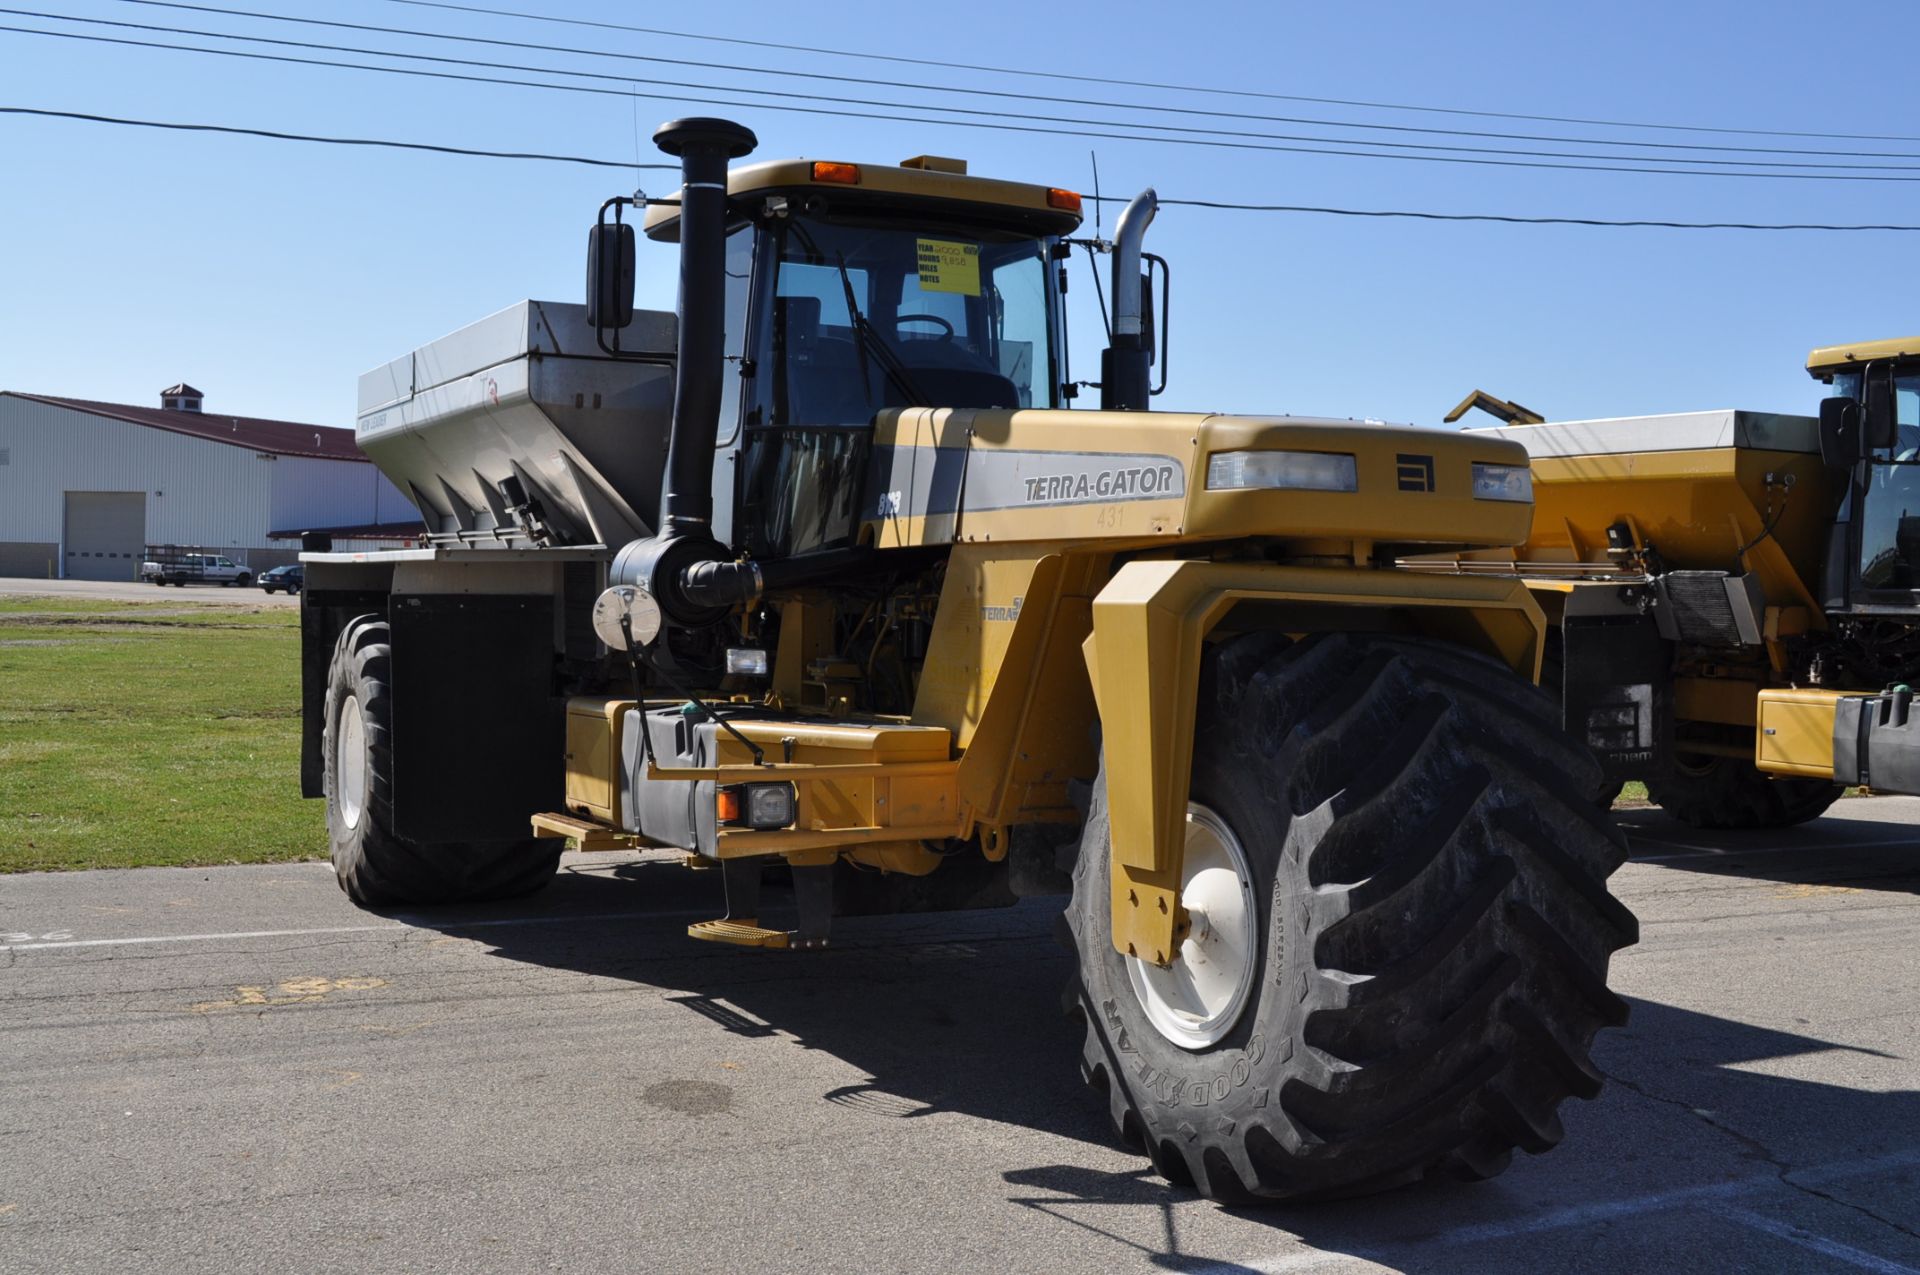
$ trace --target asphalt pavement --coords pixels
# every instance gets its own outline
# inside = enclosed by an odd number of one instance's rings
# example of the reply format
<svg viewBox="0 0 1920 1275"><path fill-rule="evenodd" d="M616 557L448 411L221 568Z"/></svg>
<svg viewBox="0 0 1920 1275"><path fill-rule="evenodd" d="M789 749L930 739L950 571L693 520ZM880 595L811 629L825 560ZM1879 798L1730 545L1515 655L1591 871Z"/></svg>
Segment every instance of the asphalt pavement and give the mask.
<svg viewBox="0 0 1920 1275"><path fill-rule="evenodd" d="M1920 1271L1920 799L1858 799L1805 828L1734 836L1701 835L1650 811L1627 813L1637 846L1615 889L1642 919L1643 941L1617 958L1614 986L1633 1002L1629 1027L1602 1035L1596 1057L1613 1079L1599 1100L1565 1107L1566 1142L1489 1183L1417 1187L1353 1202L1260 1210L1224 1209L1160 1181L1108 1135L1103 1106L1081 1087L1057 992L1069 973L1041 900L997 912L843 920L827 953L773 954L690 942L685 925L716 914L717 880L657 856L572 857L550 889L514 904L391 917L354 910L322 864L0 876L0 1265L10 1272L226 1271L1227 1272Z"/></svg>
<svg viewBox="0 0 1920 1275"><path fill-rule="evenodd" d="M256 585L245 587L214 585L163 586L137 581L115 582L0 577L0 596L39 596L61 598L80 598L128 602L186 602L226 605L265 606L298 606L298 598L282 592L267 593Z"/></svg>

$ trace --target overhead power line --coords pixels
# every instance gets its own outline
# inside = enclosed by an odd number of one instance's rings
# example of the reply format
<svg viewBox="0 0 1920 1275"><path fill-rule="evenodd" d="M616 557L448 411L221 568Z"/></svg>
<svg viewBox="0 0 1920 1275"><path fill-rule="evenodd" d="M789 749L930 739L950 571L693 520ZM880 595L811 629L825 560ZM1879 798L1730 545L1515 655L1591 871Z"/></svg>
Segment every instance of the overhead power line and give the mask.
<svg viewBox="0 0 1920 1275"><path fill-rule="evenodd" d="M595 58L732 72L785 79L802 79L949 95L1004 99L1207 118L1326 127L1339 129L1623 148L1765 155L1804 155L1831 158L1920 159L1920 152L1769 147L1565 136L1343 120L1065 96L826 73L494 38L458 33L274 13L173 0L117 0L123 4L386 35ZM102 19L74 18L28 10L0 9L1 13L173 33L243 39L250 37ZM513 69L509 64L471 63ZM341 46L312 46L339 50Z"/></svg>
<svg viewBox="0 0 1920 1275"><path fill-rule="evenodd" d="M1521 121L1714 134L1839 140L1920 142L1920 136L1742 128L1508 112L1290 94L1236 88L1113 78L1027 68L979 64L795 44L790 42L723 36L435 0L385 0L390 3L423 8L775 50L908 65L1120 87L1351 107Z"/></svg>
<svg viewBox="0 0 1920 1275"><path fill-rule="evenodd" d="M1450 213L1410 210L1381 210L1172 198L1161 198L1159 204L1215 210L1370 218L1403 218L1442 222L1485 222L1524 225L1560 225L1607 228L1648 228L1707 230L1845 232L1920 232L1920 225L1714 222ZM422 151L477 158L559 162L617 169L680 170L678 165L531 152L503 151L387 139L340 137L227 125L150 120L30 107L0 106L0 114L60 119L110 125L244 136L271 140ZM1126 203L1125 198L1084 195L1087 202Z"/></svg>
<svg viewBox="0 0 1920 1275"><path fill-rule="evenodd" d="M572 155L495 150L385 139L327 136L238 126L136 119L88 113L0 105L0 114L32 116L155 129L247 136L275 140L362 147L389 148L482 158L554 162L629 170L637 169L679 171L680 165L663 163L637 164L630 160L610 160Z"/></svg>
<svg viewBox="0 0 1920 1275"><path fill-rule="evenodd" d="M1920 225L1875 224L1700 222L1648 219L1613 219L1495 214L1460 214L1405 210L1366 210L1317 206L1249 203L1174 198L1157 200L1160 205L1249 212L1311 214L1359 218L1398 218L1445 222L1476 222L1527 225L1560 225L1617 228L1651 228L1703 230L1856 232L1869 231L1904 232L1920 231ZM1125 203L1122 199L1108 197L1101 202Z"/></svg>
<svg viewBox="0 0 1920 1275"><path fill-rule="evenodd" d="M1917 182L1920 176L1889 176L1884 170L1920 172L1910 166L1870 165L1822 165L1817 167L1871 168L1875 172L1764 172L1645 166L1652 164L1717 164L1723 161L1632 156L1633 163L1571 163L1540 159L1490 158L1502 154L1551 154L1555 153L1306 138L1300 141L1331 141L1336 145L1301 145L1229 140L1222 137L1153 137L1113 130L1157 126L1022 115L1023 123L902 115L897 112L958 109L862 100L862 104L887 107L887 114L834 107L739 101L708 93L740 93L814 101L847 101L818 95L648 80L657 87L684 87L692 92L661 93L461 73L380 65L6 25L0 31L77 41L259 61L365 71L384 74L615 97L702 103L718 106L1008 132L1079 137L1260 152L1312 154L1515 168L1807 181ZM181 33L455 65L496 66L429 55L399 53L204 32ZM538 67L521 69L541 73L635 82L631 78ZM1350 149L1355 145L1408 148L1388 152ZM1568 159L1611 160L1611 156L1566 155ZM1413 149L1454 151L1450 154L1412 154ZM1768 167L1811 167L1795 164Z"/></svg>
<svg viewBox="0 0 1920 1275"><path fill-rule="evenodd" d="M701 92L744 92L760 98L786 98L795 102L832 102L841 106L874 106L885 109L915 109L950 115L977 115L991 119L1036 119L1031 113L904 102L773 88L693 83L542 65L403 52L345 44L322 44L316 40L284 40L270 36L248 35L98 17L70 17L57 13L0 8L0 13L148 33L152 35L191 36L321 52L408 61L421 61L493 71L511 71L626 84L652 84L658 88L692 88ZM1645 163L1692 163L1732 169L1837 169L1899 173L1920 173L1920 167L1906 163L1821 163L1767 159L1710 159L1695 155L1673 160L1663 156L1595 156L1589 152L1562 152L1558 150L1524 150L1502 146L1451 146L1429 142L1393 142L1235 129L1208 129L1194 125L1160 125L1146 121L1117 121L1061 115L1043 115L1040 121L1112 129L1148 129L1155 132L1186 132L1220 138L1252 138L1266 142L1310 142L1314 144L1348 144L1414 152L1446 152L1476 156L1520 156L1541 159L1599 159ZM1920 160L1920 154L1893 154L1886 156ZM212 10L254 17L246 10ZM151 4L157 0L126 0L135 4ZM322 23L356 28L358 23ZM1617 146L1632 146L1632 142L1608 142ZM205 11L210 6L181 6ZM1830 156L1831 152L1802 152Z"/></svg>
<svg viewBox="0 0 1920 1275"><path fill-rule="evenodd" d="M985 108L961 108L828 94L815 94L780 88L755 88L725 84L706 84L609 73L495 60L476 60L338 44L229 33L97 17L70 17L56 13L0 8L0 13L101 27L115 27L154 35L191 36L321 52L408 61L421 61L491 71L509 71L628 84L652 84L658 88L690 88L699 92L744 92L760 98L783 98L797 102L830 102L839 106L869 106L886 109L916 109L954 115L1030 121L1034 119L1062 125L1085 125L1102 129L1148 129L1155 132L1188 132L1216 138L1250 138L1267 142L1307 142L1311 144L1349 144L1402 152L1444 152L1474 156L1517 156L1541 159L1595 159L1644 163L1692 163L1730 169L1846 169L1850 171L1884 171L1920 173L1920 167L1887 163L1815 163L1811 161L1769 161L1765 159L1709 159L1693 155L1674 160L1664 156L1595 156L1586 152L1565 152L1489 146L1451 146L1429 142L1379 142L1374 140L1228 129L1205 129L1196 125L1160 125L1146 121L1116 121L1059 115L1034 116L1024 111L997 111ZM295 19L345 27L360 27L355 23L329 23L320 19ZM149 4L157 0L128 0L134 4ZM243 10L218 10L253 17ZM210 6L181 6L205 11ZM1920 154L1901 156L1909 159L1920 159ZM216 52L197 48L191 52Z"/></svg>

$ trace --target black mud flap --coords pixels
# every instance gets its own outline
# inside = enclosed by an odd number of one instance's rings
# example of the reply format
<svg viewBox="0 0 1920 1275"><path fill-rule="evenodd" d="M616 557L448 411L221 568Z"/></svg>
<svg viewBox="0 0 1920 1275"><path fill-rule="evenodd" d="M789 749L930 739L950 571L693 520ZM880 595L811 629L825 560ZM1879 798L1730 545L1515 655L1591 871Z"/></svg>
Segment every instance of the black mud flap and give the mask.
<svg viewBox="0 0 1920 1275"><path fill-rule="evenodd" d="M1608 780L1621 782L1666 770L1672 757L1674 736L1672 644L1661 638L1652 617L1638 616L1568 617L1562 630L1565 644L1564 685L1562 691L1563 727L1596 755Z"/></svg>
<svg viewBox="0 0 1920 1275"><path fill-rule="evenodd" d="M394 595L390 607L393 691L392 719L394 832L423 843L517 840L530 836L529 815L562 807L564 792L564 702L556 695L553 604L551 597L514 595Z"/></svg>

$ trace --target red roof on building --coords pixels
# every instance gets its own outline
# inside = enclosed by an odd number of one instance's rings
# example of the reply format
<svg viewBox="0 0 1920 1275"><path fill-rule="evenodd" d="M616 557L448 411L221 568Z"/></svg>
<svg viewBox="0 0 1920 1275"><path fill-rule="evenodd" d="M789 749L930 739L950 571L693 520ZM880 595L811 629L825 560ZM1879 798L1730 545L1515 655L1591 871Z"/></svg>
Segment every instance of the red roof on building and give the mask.
<svg viewBox="0 0 1920 1275"><path fill-rule="evenodd" d="M0 390L10 396L275 455L365 462L369 459L359 449L352 429L256 418L239 417L209 412L192 412L67 398Z"/></svg>

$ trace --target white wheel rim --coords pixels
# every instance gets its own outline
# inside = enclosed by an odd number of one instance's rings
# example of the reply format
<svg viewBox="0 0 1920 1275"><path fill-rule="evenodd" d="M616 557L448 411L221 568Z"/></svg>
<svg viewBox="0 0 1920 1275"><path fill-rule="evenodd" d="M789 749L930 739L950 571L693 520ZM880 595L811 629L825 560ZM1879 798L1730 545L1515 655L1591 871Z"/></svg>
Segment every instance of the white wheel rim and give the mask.
<svg viewBox="0 0 1920 1275"><path fill-rule="evenodd" d="M1131 985L1150 1023L1169 1041L1188 1050L1212 1047L1230 1031L1246 1008L1258 959L1258 914L1250 869L1238 838L1218 815L1196 802L1188 805L1180 902L1191 922L1169 967L1163 968L1137 957L1126 957Z"/></svg>
<svg viewBox="0 0 1920 1275"><path fill-rule="evenodd" d="M362 709L357 696L348 696L341 705L336 739L335 760L336 790L341 817L347 829L357 829L365 808L366 797L365 735Z"/></svg>

